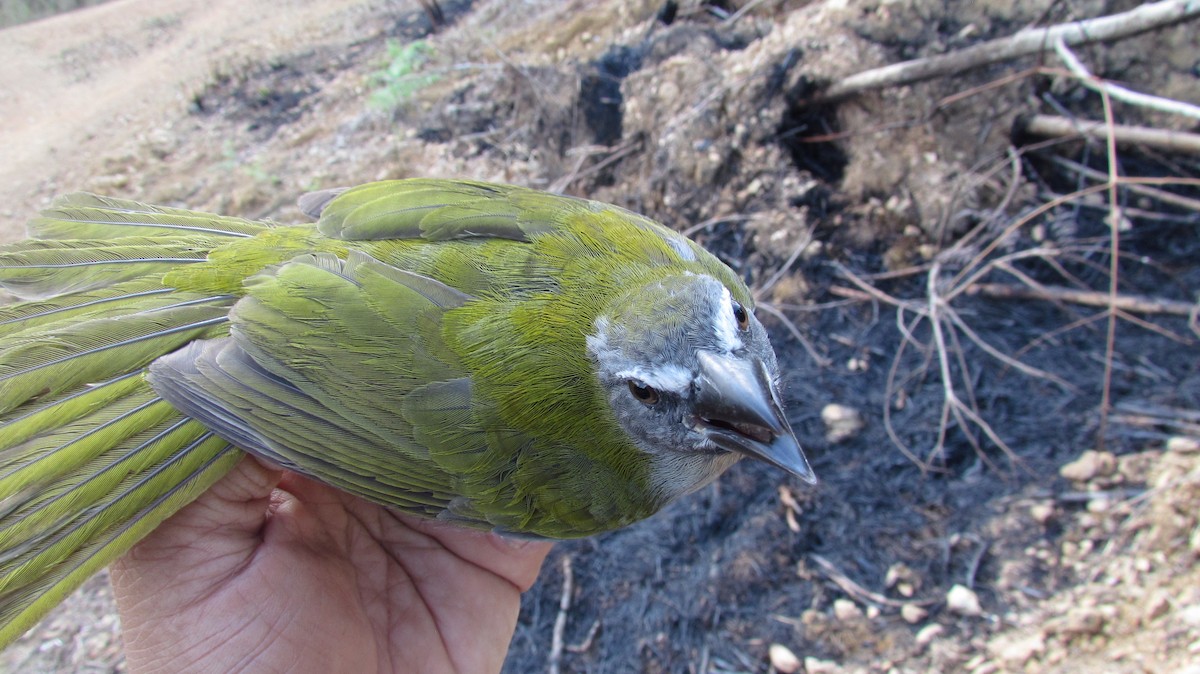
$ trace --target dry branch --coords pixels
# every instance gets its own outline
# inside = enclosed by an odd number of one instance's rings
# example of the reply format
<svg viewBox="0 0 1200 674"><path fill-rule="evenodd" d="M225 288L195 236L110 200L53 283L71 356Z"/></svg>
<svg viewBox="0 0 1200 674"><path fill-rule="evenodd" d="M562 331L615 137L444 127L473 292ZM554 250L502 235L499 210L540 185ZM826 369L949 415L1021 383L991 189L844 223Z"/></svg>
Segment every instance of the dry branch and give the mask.
<svg viewBox="0 0 1200 674"><path fill-rule="evenodd" d="M1109 307L1134 313L1151 314L1165 314L1188 316L1197 309L1194 303L1137 295L1124 294L1113 297L1106 292L1090 291L1041 285L1036 287L988 283L975 283L968 290L968 294L978 294L1001 299L1032 299L1068 303L1105 308Z"/></svg>
<svg viewBox="0 0 1200 674"><path fill-rule="evenodd" d="M1122 125L1115 125L1111 131L1118 145L1135 145L1146 146L1167 151L1200 155L1200 134L1140 126ZM1092 120L1080 120L1057 116L1037 114L1029 116L1018 120L1018 126L1024 132L1034 136L1053 137L1084 137L1097 140L1105 140L1108 132L1103 122Z"/></svg>
<svg viewBox="0 0 1200 674"><path fill-rule="evenodd" d="M1138 106L1189 117L1195 119L1200 119L1200 107L1192 104L1134 91L1125 87L1095 77L1069 48L1061 38L1054 42L1055 51L1071 73L1079 77L1085 86L1095 91L1104 93L1113 99Z"/></svg>
<svg viewBox="0 0 1200 674"><path fill-rule="evenodd" d="M1025 29L1009 37L993 40L947 54L894 64L858 73L833 84L811 102L820 102L838 99L874 89L912 83L959 72L989 64L1035 54L1050 48L1059 38L1071 46L1124 38L1200 16L1200 2L1193 0L1165 0L1144 5L1123 13L1051 26Z"/></svg>

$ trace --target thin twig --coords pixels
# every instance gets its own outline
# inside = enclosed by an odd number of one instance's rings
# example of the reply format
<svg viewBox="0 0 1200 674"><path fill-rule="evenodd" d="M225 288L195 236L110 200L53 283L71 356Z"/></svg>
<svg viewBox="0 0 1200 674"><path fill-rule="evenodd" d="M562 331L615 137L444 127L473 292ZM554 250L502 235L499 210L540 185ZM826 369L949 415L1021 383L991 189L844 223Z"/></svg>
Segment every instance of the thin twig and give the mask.
<svg viewBox="0 0 1200 674"><path fill-rule="evenodd" d="M802 345L819 367L827 367L833 363L829 358L819 353L811 342L803 335L795 324L785 315L768 302L760 302L757 307L780 321L789 331L796 340Z"/></svg>
<svg viewBox="0 0 1200 674"><path fill-rule="evenodd" d="M592 646L601 626L601 619L596 619L588 631L583 641L578 644L570 645L565 647L568 652L575 653L586 653Z"/></svg>
<svg viewBox="0 0 1200 674"><path fill-rule="evenodd" d="M774 273L767 281L757 288L752 289L752 294L757 298L763 297L769 290L775 286L778 282L811 244L813 241L812 230L811 228L806 231L790 256Z"/></svg>
<svg viewBox="0 0 1200 674"><path fill-rule="evenodd" d="M561 563L563 580L558 612L553 628L551 649L548 660L548 674L559 674L561 661L564 648L564 636L567 617L570 607L573 588L573 576L570 555L563 555Z"/></svg>
<svg viewBox="0 0 1200 674"><path fill-rule="evenodd" d="M822 102L842 98L869 90L911 83L959 72L989 64L1039 53L1059 39L1070 45L1076 45L1117 40L1200 16L1200 3L1190 0L1165 0L1143 5L1127 12L1046 27L1027 28L1009 37L988 41L952 53L894 64L858 73L832 85L810 103Z"/></svg>
<svg viewBox="0 0 1200 674"><path fill-rule="evenodd" d="M1100 416L1097 434L1097 445L1101 451L1105 447L1112 396L1112 379L1118 318L1115 303L1119 294L1120 244L1120 224L1123 218L1120 211L1118 190L1119 170L1116 142L1110 131L1115 123L1110 96L1106 90L1099 89L1106 127L1110 130L1106 145L1109 174L1107 183L1110 212L1109 216L1110 252L1108 320L1106 333L1103 384L1099 411Z"/></svg>
<svg viewBox="0 0 1200 674"><path fill-rule="evenodd" d="M1195 310L1196 303L1192 303L1140 295L1125 294L1113 297L1104 292L1079 290L1052 286L1032 287L993 283L976 283L968 290L968 294L977 294L1000 299L1030 299L1077 304L1086 306L1103 307L1111 306L1130 312L1146 314L1164 314L1188 316Z"/></svg>

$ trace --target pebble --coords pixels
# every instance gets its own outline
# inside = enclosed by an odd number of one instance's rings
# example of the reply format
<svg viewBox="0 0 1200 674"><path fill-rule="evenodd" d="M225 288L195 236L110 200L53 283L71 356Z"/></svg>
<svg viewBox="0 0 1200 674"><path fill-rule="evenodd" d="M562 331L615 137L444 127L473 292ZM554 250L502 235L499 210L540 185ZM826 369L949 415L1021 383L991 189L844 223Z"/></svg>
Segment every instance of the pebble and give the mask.
<svg viewBox="0 0 1200 674"><path fill-rule="evenodd" d="M906 604L902 606L900 613L903 619L910 624L916 624L924 620L928 615L928 611L922 607L912 604Z"/></svg>
<svg viewBox="0 0 1200 674"><path fill-rule="evenodd" d="M1200 438L1189 437L1185 436L1173 436L1167 440L1166 447L1167 451L1183 454L1189 454L1200 453Z"/></svg>
<svg viewBox="0 0 1200 674"><path fill-rule="evenodd" d="M979 616L983 613L977 594L971 589L961 585L955 584L948 592L946 598L947 606L951 611L960 615L969 616Z"/></svg>
<svg viewBox="0 0 1200 674"><path fill-rule="evenodd" d="M885 586L891 588L902 582L911 582L918 576L912 569L902 562L898 562L890 565L886 573L885 580Z"/></svg>
<svg viewBox="0 0 1200 674"><path fill-rule="evenodd" d="M1037 522L1042 525L1049 523L1053 519L1055 511L1053 505L1046 503L1039 503L1030 507L1030 516Z"/></svg>
<svg viewBox="0 0 1200 674"><path fill-rule="evenodd" d="M1085 450L1078 459L1062 466L1059 471L1060 476L1066 479L1077 482L1086 482L1098 477L1111 475L1116 471L1117 465L1116 457L1112 453L1104 451Z"/></svg>
<svg viewBox="0 0 1200 674"><path fill-rule="evenodd" d="M1079 607L1069 611L1056 628L1055 632L1068 636L1092 636L1098 634L1104 627L1104 616L1092 607Z"/></svg>
<svg viewBox="0 0 1200 674"><path fill-rule="evenodd" d="M831 443L839 443L854 437L866 426L861 413L858 409L849 406L833 403L825 406L821 412L821 417L825 425L825 439Z"/></svg>
<svg viewBox="0 0 1200 674"><path fill-rule="evenodd" d="M1163 615L1170 609L1170 601L1165 595L1160 592L1149 598L1144 608L1142 619L1144 623L1150 622Z"/></svg>
<svg viewBox="0 0 1200 674"><path fill-rule="evenodd" d="M1200 627L1200 605L1193 605L1178 611L1177 616L1182 622L1193 628Z"/></svg>
<svg viewBox="0 0 1200 674"><path fill-rule="evenodd" d="M853 601L842 598L834 601L833 608L834 615L839 621L846 622L861 620L863 617L863 612Z"/></svg>
<svg viewBox="0 0 1200 674"><path fill-rule="evenodd" d="M936 623L932 623L920 629L915 636L915 640L918 646L924 647L944 633L945 629L941 624Z"/></svg>
<svg viewBox="0 0 1200 674"><path fill-rule="evenodd" d="M771 665L778 672L782 674L794 674L799 671L802 663L792 650L782 644L774 643L769 648L768 654Z"/></svg>
<svg viewBox="0 0 1200 674"><path fill-rule="evenodd" d="M819 659L814 657L806 657L804 660L804 670L806 674L834 674L840 671L839 665L832 661Z"/></svg>
<svg viewBox="0 0 1200 674"><path fill-rule="evenodd" d="M1002 641L993 645L990 649L996 657L1011 667L1023 667L1031 659L1045 650L1045 640L1043 635L1039 632L1032 634Z"/></svg>

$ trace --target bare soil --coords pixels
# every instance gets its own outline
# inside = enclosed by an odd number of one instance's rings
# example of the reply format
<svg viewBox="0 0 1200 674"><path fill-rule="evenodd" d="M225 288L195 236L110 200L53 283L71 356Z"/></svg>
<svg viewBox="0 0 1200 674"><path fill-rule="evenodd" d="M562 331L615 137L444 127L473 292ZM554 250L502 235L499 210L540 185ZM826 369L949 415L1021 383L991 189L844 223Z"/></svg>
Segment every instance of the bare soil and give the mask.
<svg viewBox="0 0 1200 674"><path fill-rule="evenodd" d="M1074 141L1041 142L1014 132L1021 114L1044 113L1102 119L1100 98L1063 73L1021 72L1055 58L1024 59L833 103L810 103L823 85L865 68L957 49L1018 30L1130 9L1133 1L780 0L758 3L682 2L669 24L663 2L639 0L446 1L447 24L435 27L415 3L356 0L118 0L0 32L0 236L18 239L24 220L58 193L79 189L253 217L299 220L294 199L306 190L409 175L454 176L521 183L616 202L688 231L742 274L798 331L770 318L795 425L822 481L816 489L790 483L768 467L743 463L716 484L636 527L558 546L525 603L505 671L547 670L568 557L573 580L559 669L564 672L786 672L784 647L814 672L1200 672L1200 350L1194 316L1133 312L1118 320L1111 345L1103 309L1034 299L1000 299L979 291L981 282L1108 292L1112 257L1111 211L1103 191L1045 204L1091 184L1061 158L1107 172L1106 148ZM1119 292L1194 305L1200 285L1200 213L1181 202L1121 189ZM118 623L103 576L96 578L0 658L6 671L123 671ZM1076 51L1094 73L1145 91L1200 104L1200 34L1195 23ZM1174 195L1199 199L1200 159L1142 147L1120 148L1121 173L1162 178ZM403 46L419 38L430 46L419 85L382 108L372 94L404 79L382 74ZM1117 103L1116 122L1196 131L1196 122ZM942 418L949 391L974 415ZM943 321L919 320L933 293ZM755 5L731 22L720 17L735 5ZM1112 414L1099 415L1107 376Z"/></svg>

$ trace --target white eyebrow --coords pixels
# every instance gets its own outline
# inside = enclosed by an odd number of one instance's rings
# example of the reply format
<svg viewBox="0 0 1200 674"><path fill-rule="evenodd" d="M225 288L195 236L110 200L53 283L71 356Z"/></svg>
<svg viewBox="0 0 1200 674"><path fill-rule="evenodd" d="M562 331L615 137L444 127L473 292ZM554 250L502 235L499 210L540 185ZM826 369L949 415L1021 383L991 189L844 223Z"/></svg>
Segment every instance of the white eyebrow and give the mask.
<svg viewBox="0 0 1200 674"><path fill-rule="evenodd" d="M618 372L617 377L639 381L646 385L661 391L668 391L682 395L687 392L691 385L693 378L692 373L685 368L672 364L665 364L648 368L644 368L639 366Z"/></svg>
<svg viewBox="0 0 1200 674"><path fill-rule="evenodd" d="M743 344L739 332L738 324L732 309L732 297L728 289L722 286L722 302L717 308L714 318L714 331L719 345L728 352L732 352L742 348Z"/></svg>

